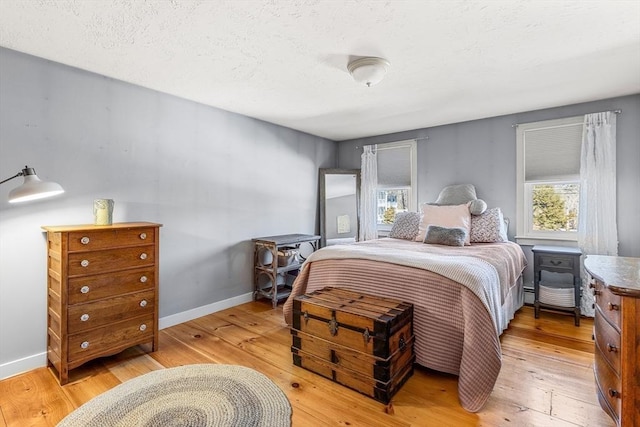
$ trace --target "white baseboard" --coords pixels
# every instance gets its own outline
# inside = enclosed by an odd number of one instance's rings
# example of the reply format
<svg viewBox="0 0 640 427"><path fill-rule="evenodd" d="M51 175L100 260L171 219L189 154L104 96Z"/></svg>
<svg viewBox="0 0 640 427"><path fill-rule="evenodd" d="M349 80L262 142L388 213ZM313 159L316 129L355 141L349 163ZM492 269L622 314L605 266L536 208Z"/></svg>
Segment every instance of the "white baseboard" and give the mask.
<svg viewBox="0 0 640 427"><path fill-rule="evenodd" d="M43 352L31 356L8 362L0 365L0 380L8 378L31 370L46 366L47 360L47 352Z"/></svg>
<svg viewBox="0 0 640 427"><path fill-rule="evenodd" d="M235 306L252 301L253 297L253 292L248 293L179 313L163 317L159 319L159 328L162 329L182 323ZM0 364L0 380L8 378L28 371L46 366L47 362L47 353L43 352L36 354L2 364Z"/></svg>
<svg viewBox="0 0 640 427"><path fill-rule="evenodd" d="M253 293L252 292L234 297L196 308L172 315L160 318L159 321L159 328L162 329L182 323L210 314L229 308L248 302L253 301Z"/></svg>

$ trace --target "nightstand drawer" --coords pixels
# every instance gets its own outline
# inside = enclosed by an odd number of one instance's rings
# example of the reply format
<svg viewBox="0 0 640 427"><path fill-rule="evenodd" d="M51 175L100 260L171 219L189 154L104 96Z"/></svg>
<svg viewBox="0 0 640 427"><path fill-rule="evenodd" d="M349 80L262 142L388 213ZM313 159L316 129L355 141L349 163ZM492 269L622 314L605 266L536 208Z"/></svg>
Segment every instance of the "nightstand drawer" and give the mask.
<svg viewBox="0 0 640 427"><path fill-rule="evenodd" d="M620 351L621 335L601 314L600 310L596 310L594 324L594 332L596 344L596 351L600 351L602 355L609 362L616 374L620 374Z"/></svg>
<svg viewBox="0 0 640 427"><path fill-rule="evenodd" d="M595 360L594 369L597 391L604 399L607 405L612 411L616 421L619 420L621 409L621 384L620 379L604 359L604 358L599 349L597 347L594 354Z"/></svg>
<svg viewBox="0 0 640 427"><path fill-rule="evenodd" d="M594 291L597 307L605 318L618 330L620 330L620 322L621 300L620 296L616 295L611 292L603 285L596 281L596 283Z"/></svg>
<svg viewBox="0 0 640 427"><path fill-rule="evenodd" d="M563 269L569 271L573 271L574 267L574 258L566 256L558 255L539 255L539 267L544 268L559 269Z"/></svg>

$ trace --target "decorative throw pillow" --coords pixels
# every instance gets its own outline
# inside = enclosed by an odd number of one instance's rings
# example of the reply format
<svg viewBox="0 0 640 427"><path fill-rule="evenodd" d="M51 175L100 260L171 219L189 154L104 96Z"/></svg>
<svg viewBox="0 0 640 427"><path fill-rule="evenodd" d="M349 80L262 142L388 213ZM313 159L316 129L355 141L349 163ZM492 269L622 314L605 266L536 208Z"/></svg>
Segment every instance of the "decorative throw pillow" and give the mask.
<svg viewBox="0 0 640 427"><path fill-rule="evenodd" d="M396 214L394 223L388 237L409 240L414 240L419 231L420 213L416 212L400 212Z"/></svg>
<svg viewBox="0 0 640 427"><path fill-rule="evenodd" d="M462 228L450 228L433 225L429 225L426 232L424 243L437 244L452 246L464 246L468 235L467 231Z"/></svg>
<svg viewBox="0 0 640 427"><path fill-rule="evenodd" d="M461 228L467 232L465 242L466 246L470 244L469 235L471 220L469 209L467 204L448 206L443 206L424 204L421 207L422 216L419 227L419 232L415 240L420 242L424 242L428 225L435 225L443 227L456 228Z"/></svg>
<svg viewBox="0 0 640 427"><path fill-rule="evenodd" d="M451 185L444 188L440 193L437 200L432 204L439 205L457 205L471 202L469 206L470 213L473 215L480 215L486 210L487 206L483 200L477 199L475 187L471 184L458 184L456 185Z"/></svg>
<svg viewBox="0 0 640 427"><path fill-rule="evenodd" d="M441 191L435 204L442 205L459 205L477 199L475 187L471 184L459 184L455 185L451 185L446 187Z"/></svg>
<svg viewBox="0 0 640 427"><path fill-rule="evenodd" d="M503 215L500 208L492 208L487 210L481 215L471 215L470 242L472 243L484 243L505 242L508 240Z"/></svg>

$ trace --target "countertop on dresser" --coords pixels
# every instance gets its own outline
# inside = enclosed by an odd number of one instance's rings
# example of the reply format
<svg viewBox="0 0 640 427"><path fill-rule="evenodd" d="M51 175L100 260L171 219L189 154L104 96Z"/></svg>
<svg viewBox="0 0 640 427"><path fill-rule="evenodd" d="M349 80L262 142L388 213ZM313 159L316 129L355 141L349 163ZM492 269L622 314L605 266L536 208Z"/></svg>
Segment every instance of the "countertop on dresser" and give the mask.
<svg viewBox="0 0 640 427"><path fill-rule="evenodd" d="M586 268L594 277L603 282L613 293L624 296L640 297L640 258L594 255L588 255L584 262Z"/></svg>

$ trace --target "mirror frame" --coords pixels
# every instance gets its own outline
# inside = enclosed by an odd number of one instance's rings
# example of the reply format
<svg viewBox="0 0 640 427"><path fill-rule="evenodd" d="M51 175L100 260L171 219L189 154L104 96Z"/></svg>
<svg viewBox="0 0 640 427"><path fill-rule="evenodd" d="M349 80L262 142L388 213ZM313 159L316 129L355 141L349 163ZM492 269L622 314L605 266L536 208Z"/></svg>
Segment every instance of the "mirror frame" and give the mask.
<svg viewBox="0 0 640 427"><path fill-rule="evenodd" d="M355 175L356 179L356 241L358 240L360 224L360 188L361 182L360 169L321 168L319 171L319 193L320 221L320 247L326 247L326 232L327 228L326 219L326 207L325 202L326 192L325 188L326 182L326 175Z"/></svg>

